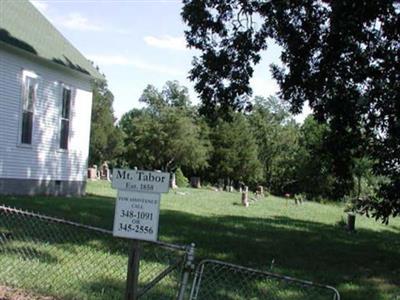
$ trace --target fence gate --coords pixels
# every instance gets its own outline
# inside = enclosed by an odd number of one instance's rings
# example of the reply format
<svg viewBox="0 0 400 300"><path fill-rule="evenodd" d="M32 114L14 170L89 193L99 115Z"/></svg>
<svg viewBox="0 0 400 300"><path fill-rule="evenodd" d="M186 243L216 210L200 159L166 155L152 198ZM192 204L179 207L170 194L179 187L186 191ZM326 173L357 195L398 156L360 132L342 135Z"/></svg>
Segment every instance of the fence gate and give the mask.
<svg viewBox="0 0 400 300"><path fill-rule="evenodd" d="M0 206L0 285L31 291L61 299L110 300L122 299L125 288L130 240L113 237L111 231L3 206ZM340 300L340 295L335 288L310 282L214 260L203 260L196 266L192 288L188 286L189 274L193 267L194 245L183 246L160 242L147 242L141 241L141 257L139 271L139 299L152 299L205 300L230 300L287 299Z"/></svg>
<svg viewBox="0 0 400 300"><path fill-rule="evenodd" d="M337 290L330 286L317 284L309 281L305 281L272 273L248 268L215 260L203 260L197 266L190 296L190 300L206 300L210 299L217 300L241 300L245 299L252 300L281 299L302 300L306 299L319 300L326 299L340 300L340 296Z"/></svg>
<svg viewBox="0 0 400 300"><path fill-rule="evenodd" d="M63 299L108 300L119 300L123 298L126 282L128 255L130 240L122 239L113 237L111 231L7 207L0 205L0 285L26 290ZM192 246L182 246L159 242L141 242L141 258L139 274L139 289L140 299L176 299L185 291L188 274L185 266L191 258Z"/></svg>

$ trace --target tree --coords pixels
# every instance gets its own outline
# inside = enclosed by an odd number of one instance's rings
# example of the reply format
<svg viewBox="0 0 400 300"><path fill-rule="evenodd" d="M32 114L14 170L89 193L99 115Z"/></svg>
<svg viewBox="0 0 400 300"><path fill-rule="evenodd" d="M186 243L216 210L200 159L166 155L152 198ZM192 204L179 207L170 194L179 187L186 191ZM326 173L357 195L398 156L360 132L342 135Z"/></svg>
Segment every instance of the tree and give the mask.
<svg viewBox="0 0 400 300"><path fill-rule="evenodd" d="M178 83L174 83L168 82L161 93L154 86L148 86L144 91L140 99L148 105L142 110L134 109L127 113L121 118L120 125L125 134L126 159L129 166L147 169L158 169L166 171L173 171L180 167L185 167L195 171L203 168L207 166L208 151L209 143L207 138L201 133L201 128L190 115L192 110L186 88L180 87Z"/></svg>
<svg viewBox="0 0 400 300"><path fill-rule="evenodd" d="M161 92L157 90L154 86L148 85L143 92L139 100L141 102L147 104L147 108L150 113L156 114L168 107L182 110L188 113L188 114L193 113L193 109L188 92L188 89L185 87L180 85L178 81L167 81L163 88Z"/></svg>
<svg viewBox="0 0 400 300"><path fill-rule="evenodd" d="M356 199L360 199L362 197L370 197L374 190L371 190L376 184L380 179L373 175L372 169L373 165L372 161L367 157L363 157L355 160L354 165L353 173L355 178L354 192L353 193Z"/></svg>
<svg viewBox="0 0 400 300"><path fill-rule="evenodd" d="M112 105L113 105L114 96L108 88L107 83L102 81L94 81L92 113L91 118L91 129L89 153L89 164L92 165L94 164L99 165L105 161L113 161L116 157L122 153L123 149L122 139L123 141L122 131L114 124L116 120L114 114Z"/></svg>
<svg viewBox="0 0 400 300"><path fill-rule="evenodd" d="M212 147L212 151L210 159L210 168L209 173L214 181L223 179L229 186L233 180L237 183L241 181L247 184L255 184L261 177L261 166L258 157L258 150L256 142L248 122L245 116L239 113L234 113L230 121L226 121L218 119L211 131L210 136Z"/></svg>
<svg viewBox="0 0 400 300"><path fill-rule="evenodd" d="M299 138L299 129L297 123L293 120L292 120L280 127L277 136L277 140L275 145L276 153L271 165L271 191L277 193L281 194L289 192L294 194L297 190L298 181L296 177L297 171L297 156L299 145L298 146Z"/></svg>
<svg viewBox="0 0 400 300"><path fill-rule="evenodd" d="M281 194L288 192L294 192L294 185L296 182L296 155L298 148L299 129L291 117L287 105L275 97L270 96L266 99L262 97L255 97L253 110L248 116L248 118L258 146L258 157L262 165L263 171L263 183L269 188L271 192Z"/></svg>
<svg viewBox="0 0 400 300"><path fill-rule="evenodd" d="M374 172L389 179L379 188L379 199L370 202L363 208L377 218L381 218L386 221L390 215L395 216L400 213L400 120L399 51L400 29L400 4L396 0L361 1L344 1L340 0L326 1L313 0L301 1L259 1L185 0L182 16L189 28L186 32L188 45L201 51L200 57L194 60L191 76L202 99L202 112L209 115L216 110L222 113L230 109L243 110L248 106L248 98L251 93L249 82L253 72L253 67L260 59L260 51L267 48L268 38L274 39L283 49L281 56L282 67L272 66L273 75L280 85L280 96L289 103L294 114L300 112L304 102L308 100L317 121L329 125L329 135L324 142L333 158L333 167L336 178L334 188L336 196L346 194L352 189L353 181L352 171L355 157L369 156L374 162Z"/></svg>
<svg viewBox="0 0 400 300"><path fill-rule="evenodd" d="M297 154L297 173L298 183L302 192L306 193L309 198L317 198L321 197L330 199L335 198L333 188L335 177L332 169L333 167L333 162L329 152L325 148L324 141L328 134L328 126L318 123L312 116L308 116L304 121L300 129L299 146L299 150Z"/></svg>

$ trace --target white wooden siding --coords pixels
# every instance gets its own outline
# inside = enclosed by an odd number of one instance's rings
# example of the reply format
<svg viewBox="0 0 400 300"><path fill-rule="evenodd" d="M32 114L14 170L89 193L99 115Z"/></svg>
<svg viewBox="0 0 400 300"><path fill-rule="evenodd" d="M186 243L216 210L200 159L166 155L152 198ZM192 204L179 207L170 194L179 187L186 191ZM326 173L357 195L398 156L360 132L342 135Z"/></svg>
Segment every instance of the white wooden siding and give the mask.
<svg viewBox="0 0 400 300"><path fill-rule="evenodd" d="M66 72L62 72L57 69L53 69L29 59L0 49L0 178L16 178L46 180L85 180L86 176L90 131L90 124L92 97L90 81L86 78L73 76ZM32 145L21 145L20 140L22 79L23 70L28 70L34 72L39 76L38 81L37 98L34 109ZM68 150L61 150L59 146L61 106L61 88L63 83L73 88L71 110L69 141Z"/></svg>

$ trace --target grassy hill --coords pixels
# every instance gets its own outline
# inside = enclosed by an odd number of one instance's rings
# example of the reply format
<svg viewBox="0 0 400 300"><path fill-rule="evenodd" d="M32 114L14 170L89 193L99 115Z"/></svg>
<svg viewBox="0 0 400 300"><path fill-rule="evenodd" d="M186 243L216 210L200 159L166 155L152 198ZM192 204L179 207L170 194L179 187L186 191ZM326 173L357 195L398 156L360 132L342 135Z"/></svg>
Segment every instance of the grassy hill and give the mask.
<svg viewBox="0 0 400 300"><path fill-rule="evenodd" d="M345 216L342 205L307 202L302 205L295 205L293 201L271 196L252 203L248 209L240 206L240 193L217 192L205 189L178 189L162 196L159 237L163 241L182 244L196 243L197 258L215 258L264 270L270 270L272 259L274 272L336 286L344 299L397 299L400 295L400 219L392 219L387 226L366 217L357 216L356 225L357 232L352 234L344 230L342 220ZM29 197L2 197L0 202L6 204L105 228L112 229L115 191L106 182L89 182L87 190L88 196L81 198Z"/></svg>

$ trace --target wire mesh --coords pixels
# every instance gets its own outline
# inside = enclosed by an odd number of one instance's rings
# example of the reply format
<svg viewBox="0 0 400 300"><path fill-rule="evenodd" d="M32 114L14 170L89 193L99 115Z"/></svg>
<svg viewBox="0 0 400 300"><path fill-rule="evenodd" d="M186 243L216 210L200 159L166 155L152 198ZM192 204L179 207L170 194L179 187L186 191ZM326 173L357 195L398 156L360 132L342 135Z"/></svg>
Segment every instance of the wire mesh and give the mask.
<svg viewBox="0 0 400 300"><path fill-rule="evenodd" d="M318 300L327 299L340 300L340 294L332 287L301 280L248 268L219 261L211 260L204 260L197 265L195 279L190 298L192 300L203 300L207 299L220 300L242 300L247 299L251 300L266 299L280 300L283 299L300 300L309 299Z"/></svg>
<svg viewBox="0 0 400 300"><path fill-rule="evenodd" d="M75 223L6 207L0 205L0 284L65 299L83 299L87 300L96 299L105 300L122 299L125 288L129 248L130 244L128 240L113 237L111 231ZM142 294L140 299L174 299L179 289L182 269L185 257L185 247L158 242L141 242L141 255L139 275L139 290Z"/></svg>

